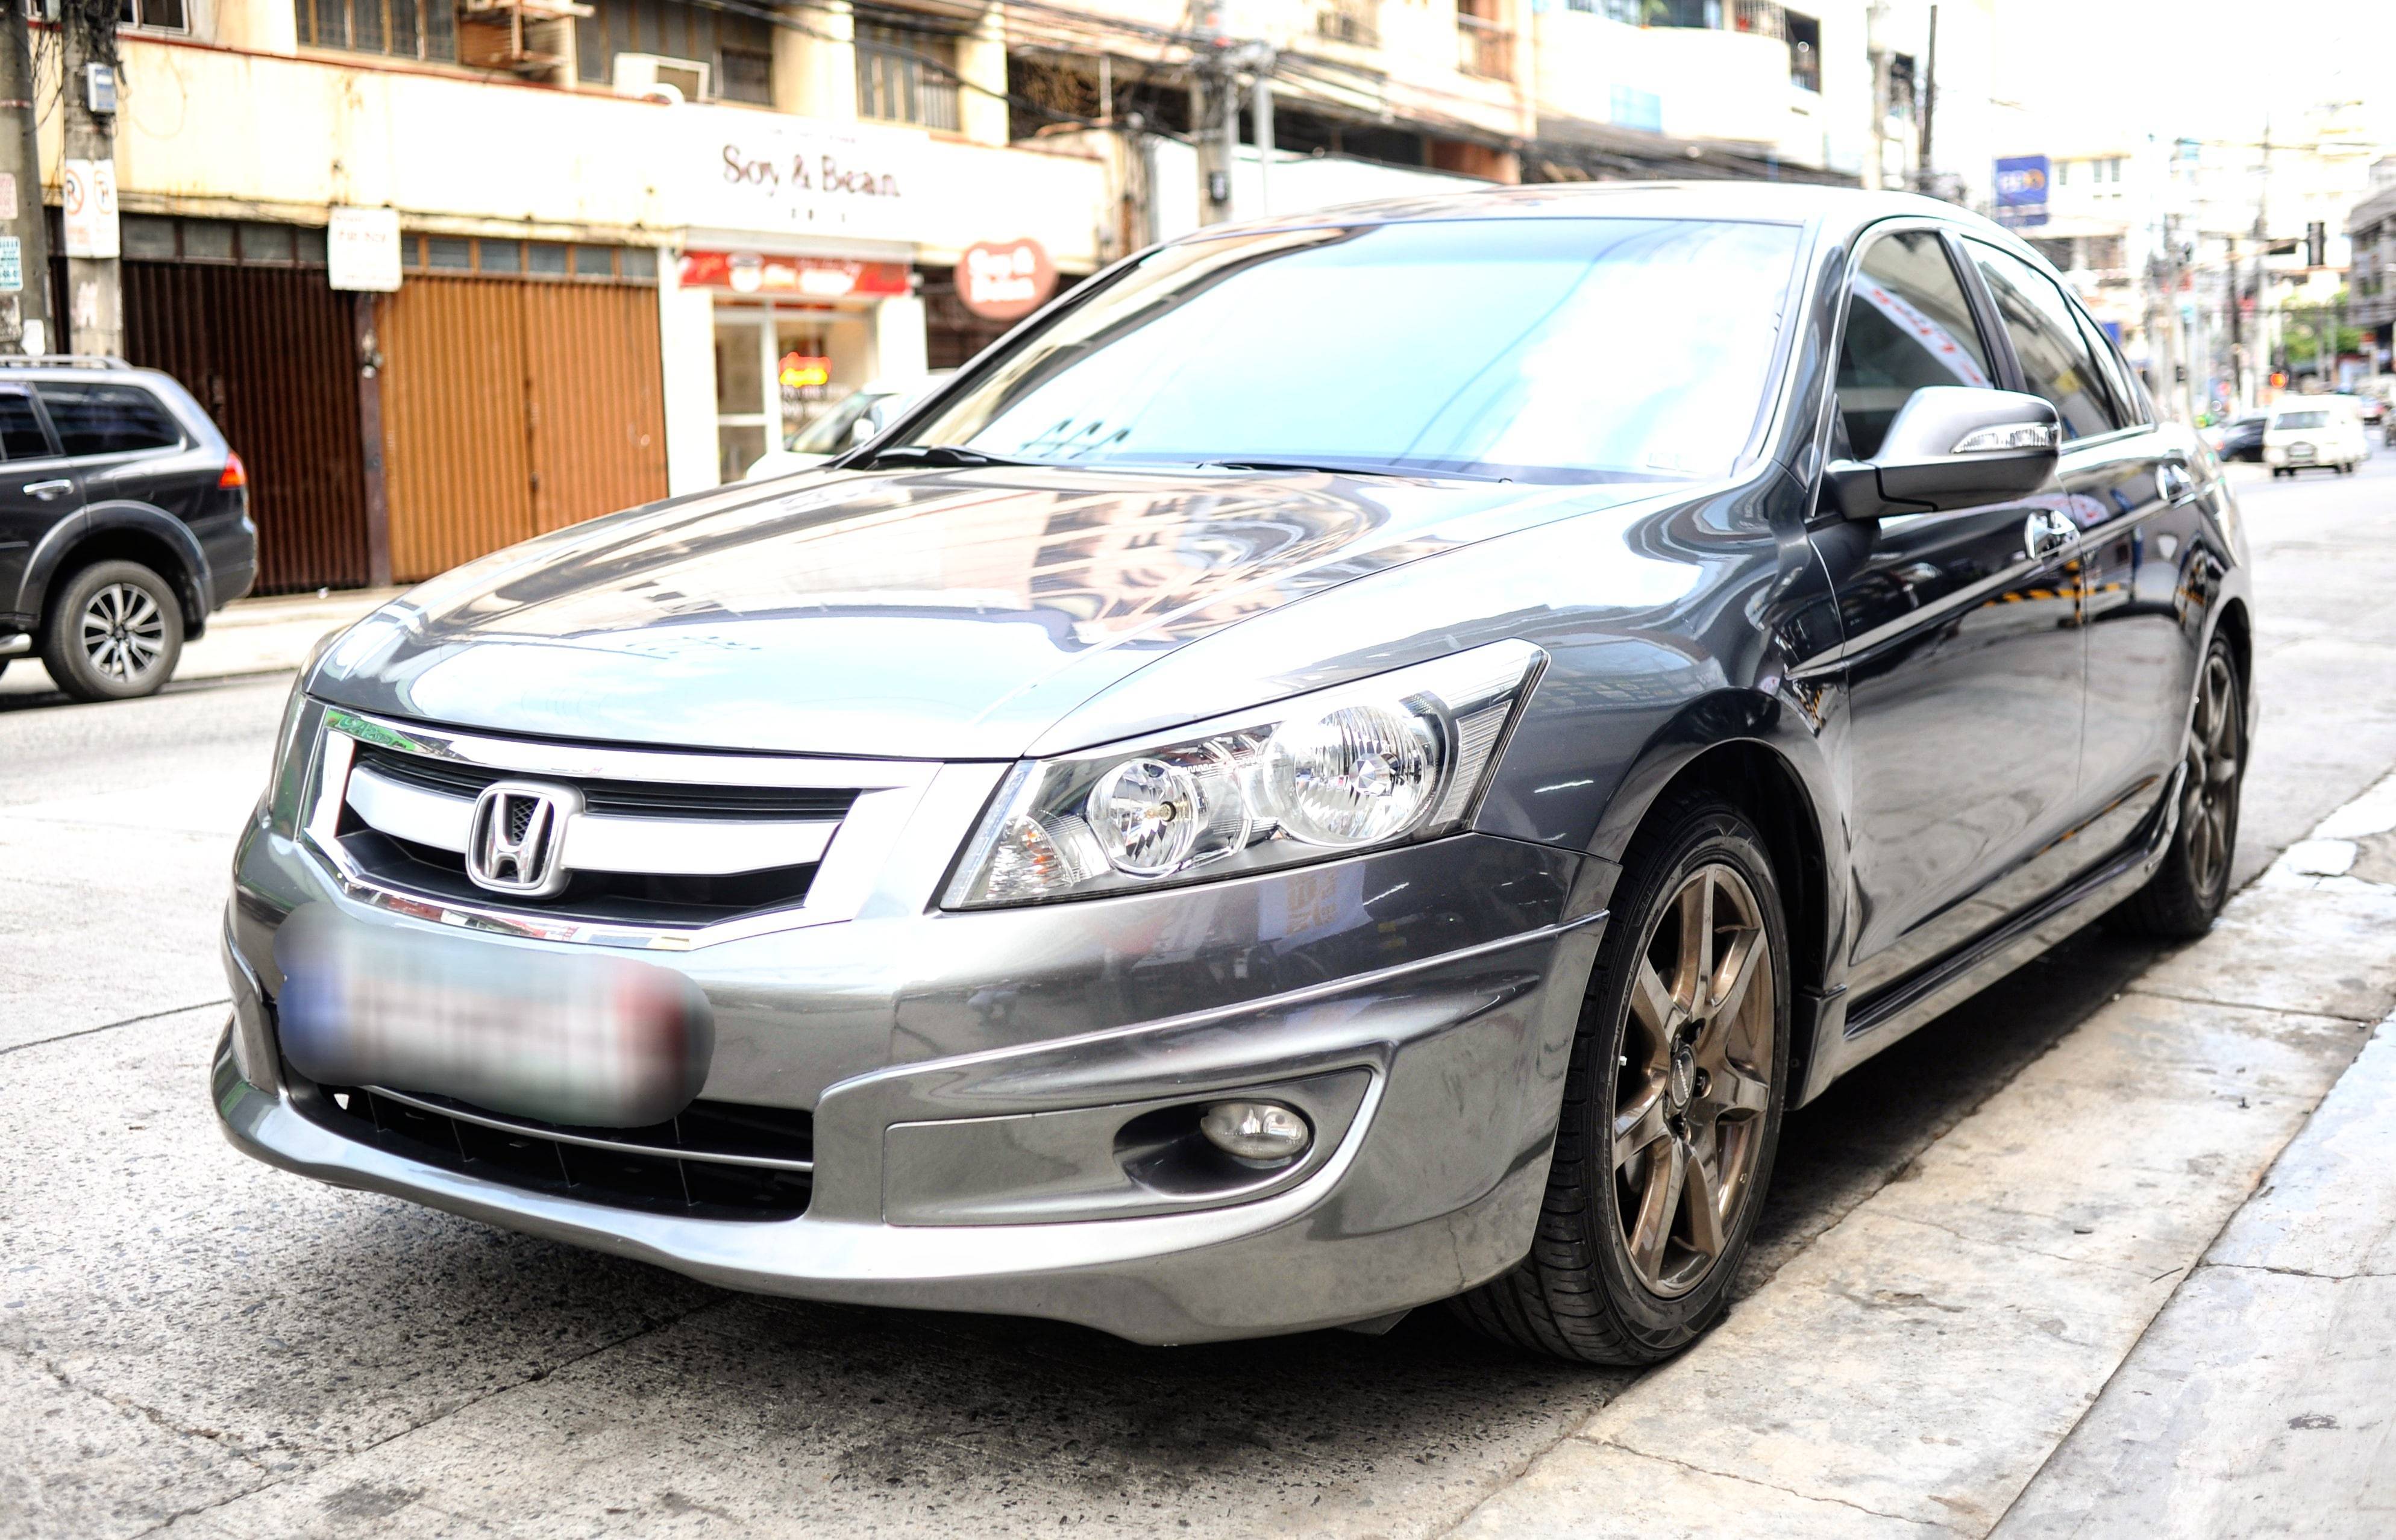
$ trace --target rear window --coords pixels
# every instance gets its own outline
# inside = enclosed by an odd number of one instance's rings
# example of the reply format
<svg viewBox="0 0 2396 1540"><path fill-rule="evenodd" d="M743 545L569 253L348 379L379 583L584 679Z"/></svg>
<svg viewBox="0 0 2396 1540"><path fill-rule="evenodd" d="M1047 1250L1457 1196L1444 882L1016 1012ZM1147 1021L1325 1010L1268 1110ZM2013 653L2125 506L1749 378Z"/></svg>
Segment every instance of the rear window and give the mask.
<svg viewBox="0 0 2396 1540"><path fill-rule="evenodd" d="M2273 425L2277 430L2303 430L2322 428L2327 426L2329 413L2320 410L2283 413L2276 418Z"/></svg>
<svg viewBox="0 0 2396 1540"><path fill-rule="evenodd" d="M183 441L180 426L154 396L138 387L113 384L58 383L37 386L64 455L72 457L98 456L179 445Z"/></svg>
<svg viewBox="0 0 2396 1540"><path fill-rule="evenodd" d="M47 439L31 398L20 392L0 393L0 456L8 460L22 460L45 458L50 454Z"/></svg>

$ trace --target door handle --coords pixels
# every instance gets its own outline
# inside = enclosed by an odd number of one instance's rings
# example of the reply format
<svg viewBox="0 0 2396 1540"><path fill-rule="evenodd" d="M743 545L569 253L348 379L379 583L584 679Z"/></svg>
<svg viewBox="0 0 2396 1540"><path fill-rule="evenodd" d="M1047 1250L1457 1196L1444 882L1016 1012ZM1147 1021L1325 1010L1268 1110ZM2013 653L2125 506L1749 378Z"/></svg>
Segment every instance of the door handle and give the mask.
<svg viewBox="0 0 2396 1540"><path fill-rule="evenodd" d="M51 500L72 490L74 484L71 479L54 479L27 484L20 489L26 494L44 501Z"/></svg>
<svg viewBox="0 0 2396 1540"><path fill-rule="evenodd" d="M2164 460L2157 467L2156 477L2158 492L2165 502L2176 504L2187 499L2195 490L2194 479L2185 466L2176 460Z"/></svg>
<svg viewBox="0 0 2396 1540"><path fill-rule="evenodd" d="M2043 510L2030 514L2025 524L2025 547L2032 558L2045 558L2069 545L2077 537L2078 529L2065 514Z"/></svg>

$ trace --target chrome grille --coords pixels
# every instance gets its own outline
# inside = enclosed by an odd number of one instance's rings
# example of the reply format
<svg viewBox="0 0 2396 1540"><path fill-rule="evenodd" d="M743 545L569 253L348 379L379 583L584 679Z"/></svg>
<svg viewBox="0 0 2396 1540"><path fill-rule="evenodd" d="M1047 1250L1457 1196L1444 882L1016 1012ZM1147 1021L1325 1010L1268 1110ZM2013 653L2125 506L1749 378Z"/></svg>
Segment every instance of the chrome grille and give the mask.
<svg viewBox="0 0 2396 1540"><path fill-rule="evenodd" d="M848 919L872 890L880 862L940 769L936 763L662 750L492 738L326 708L317 744L303 835L357 897L421 918L559 940L683 950L742 936ZM541 895L496 891L473 882L466 856L477 800L501 782L552 787L564 814L557 859L565 879Z"/></svg>

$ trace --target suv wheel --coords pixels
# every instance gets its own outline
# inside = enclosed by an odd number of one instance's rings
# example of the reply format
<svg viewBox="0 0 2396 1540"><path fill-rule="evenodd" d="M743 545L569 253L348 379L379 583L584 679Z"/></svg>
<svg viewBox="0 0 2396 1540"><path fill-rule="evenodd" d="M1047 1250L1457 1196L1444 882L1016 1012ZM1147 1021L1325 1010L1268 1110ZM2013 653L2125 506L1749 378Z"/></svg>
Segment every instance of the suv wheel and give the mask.
<svg viewBox="0 0 2396 1540"><path fill-rule="evenodd" d="M1503 1341L1583 1362L1651 1363L1685 1347L1722 1315L1768 1185L1785 1100L1790 1027L1788 946L1781 902L1761 840L1741 812L1710 794L1694 794L1657 811L1630 851L1577 1033L1543 1211L1530 1255L1514 1270L1461 1297L1456 1307L1474 1326Z"/></svg>
<svg viewBox="0 0 2396 1540"><path fill-rule="evenodd" d="M57 595L43 627L41 656L56 684L73 698L86 702L137 697L155 693L171 675L180 658L184 621L182 607L168 581L153 569L130 561L101 561L75 574Z"/></svg>

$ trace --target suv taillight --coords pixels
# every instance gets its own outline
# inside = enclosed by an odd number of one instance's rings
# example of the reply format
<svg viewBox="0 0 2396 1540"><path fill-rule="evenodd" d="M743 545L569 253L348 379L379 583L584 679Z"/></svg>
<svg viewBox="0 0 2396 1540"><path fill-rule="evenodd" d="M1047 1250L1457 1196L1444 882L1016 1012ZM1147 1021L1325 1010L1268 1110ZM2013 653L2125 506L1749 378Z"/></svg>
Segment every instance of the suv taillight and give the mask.
<svg viewBox="0 0 2396 1540"><path fill-rule="evenodd" d="M246 485L246 467L237 453L229 452L217 485L220 490L244 488Z"/></svg>

